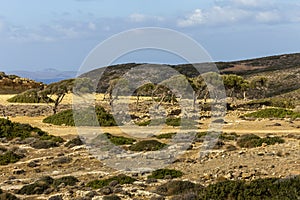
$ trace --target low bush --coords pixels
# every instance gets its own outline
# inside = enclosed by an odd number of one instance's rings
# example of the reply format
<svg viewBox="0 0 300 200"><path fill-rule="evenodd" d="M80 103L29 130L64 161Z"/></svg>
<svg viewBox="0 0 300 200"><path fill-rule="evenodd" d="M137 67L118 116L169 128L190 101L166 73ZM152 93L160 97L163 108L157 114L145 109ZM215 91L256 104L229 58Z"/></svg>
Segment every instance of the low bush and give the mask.
<svg viewBox="0 0 300 200"><path fill-rule="evenodd" d="M167 176L171 178L177 178L182 176L183 174L182 172L177 170L171 169L159 169L154 171L153 171L151 175L148 176L148 178L163 179L167 177Z"/></svg>
<svg viewBox="0 0 300 200"><path fill-rule="evenodd" d="M44 123L48 123L56 125L58 125L75 126L74 116L76 119L76 125L79 126L116 126L117 124L115 120L114 119L113 115L109 114L104 108L100 106L96 106L95 110L89 108L81 110L79 113L79 111L73 112L73 110L67 110L48 117L43 120ZM96 116L97 120L93 118Z"/></svg>
<svg viewBox="0 0 300 200"><path fill-rule="evenodd" d="M121 136L116 136L112 135L109 133L104 133L111 142L116 145L129 145L134 143L135 142L137 141L134 139Z"/></svg>
<svg viewBox="0 0 300 200"><path fill-rule="evenodd" d="M236 139L240 136L239 135L233 132L234 133L222 133L219 137L219 139L227 141L225 140L238 140Z"/></svg>
<svg viewBox="0 0 300 200"><path fill-rule="evenodd" d="M34 141L34 142L30 144L30 146L36 149L47 149L55 147L57 147L60 145L57 142L45 140L38 140Z"/></svg>
<svg viewBox="0 0 300 200"><path fill-rule="evenodd" d="M103 200L121 200L121 198L116 195L110 195L109 196L105 196L104 195Z"/></svg>
<svg viewBox="0 0 300 200"><path fill-rule="evenodd" d="M79 136L77 136L77 137L73 139L68 141L65 145L66 147L71 148L75 146L79 146L84 144L83 143Z"/></svg>
<svg viewBox="0 0 300 200"><path fill-rule="evenodd" d="M253 181L248 183L243 181L225 181L210 185L200 191L199 194L198 199L212 199L216 200L233 199L267 199L265 200L272 199L298 199L300 195L299 185L300 183L300 176L284 179L273 178L259 179Z"/></svg>
<svg viewBox="0 0 300 200"><path fill-rule="evenodd" d="M35 194L43 194L46 189L51 188L54 181L54 179L48 176L47 177L43 177L39 180L34 183L23 186L20 190L17 191L18 194L34 195Z"/></svg>
<svg viewBox="0 0 300 200"><path fill-rule="evenodd" d="M179 126L190 127L194 128L197 123L196 121L190 119L180 118L175 118L171 117L164 120L163 118L159 119L154 119L138 122L135 123L139 126L146 126L151 125L156 126L165 124L169 126Z"/></svg>
<svg viewBox="0 0 300 200"><path fill-rule="evenodd" d="M157 187L156 190L156 191L158 194L168 196L185 194L193 192L198 192L203 186L187 181L183 181L175 180L176 181L171 181Z"/></svg>
<svg viewBox="0 0 300 200"><path fill-rule="evenodd" d="M19 198L18 198L14 195L10 193L4 193L0 194L0 200L19 200Z"/></svg>
<svg viewBox="0 0 300 200"><path fill-rule="evenodd" d="M172 133L166 133L158 135L153 136L156 137L158 139L170 139L175 135L177 134L174 132Z"/></svg>
<svg viewBox="0 0 300 200"><path fill-rule="evenodd" d="M270 137L260 138L259 136L252 134L245 134L247 135L242 135L237 141L237 145L238 145L243 148L252 148L262 146L263 143L265 143L268 145L273 145L277 143L284 143L284 141L282 138L278 137Z"/></svg>
<svg viewBox="0 0 300 200"><path fill-rule="evenodd" d="M254 100L249 102L244 105L249 107L256 108L264 106L268 106L282 108L286 108L291 109L295 108L295 102L290 99L282 98L266 98L268 99L264 99Z"/></svg>
<svg viewBox="0 0 300 200"><path fill-rule="evenodd" d="M129 147L129 150L134 151L156 151L162 149L167 145L156 140L143 140L145 141L140 141L134 144Z"/></svg>
<svg viewBox="0 0 300 200"><path fill-rule="evenodd" d="M47 133L38 128L30 126L29 124L24 124L13 122L7 119L1 118L0 119L0 138L7 138L5 139L11 140L15 138L20 138L21 140L25 140L26 138L33 137L37 139L34 142L30 144L33 148L39 148L37 149L44 148L57 147L61 143L65 141L60 137L51 135Z"/></svg>
<svg viewBox="0 0 300 200"><path fill-rule="evenodd" d="M47 97L46 99L42 98L41 97L38 93L39 93L39 90L37 89L32 89L27 91L26 91L11 98L7 100L8 102L15 103L52 103L54 102L51 98Z"/></svg>
<svg viewBox="0 0 300 200"><path fill-rule="evenodd" d="M62 177L54 180L53 182L53 186L56 187L60 186L63 183L65 185L73 186L76 185L77 182L79 182L79 180L73 176L64 176L66 177Z"/></svg>
<svg viewBox="0 0 300 200"><path fill-rule="evenodd" d="M18 194L29 195L39 194L43 194L45 191L46 190L50 188L57 188L60 184L64 183L66 185L74 186L78 181L79 183L78 179L72 176L60 177L62 178L54 179L49 176L45 176L47 177L43 177L35 182L34 183L23 186L20 190L17 191Z"/></svg>
<svg viewBox="0 0 300 200"><path fill-rule="evenodd" d="M11 163L15 163L19 161L20 159L24 157L25 156L19 155L11 151L7 151L3 154L0 154L0 165L7 165Z"/></svg>
<svg viewBox="0 0 300 200"><path fill-rule="evenodd" d="M269 109L265 109L254 112L244 115L246 117L263 118L300 118L300 113L294 112L290 110L288 110L281 108L267 108Z"/></svg>
<svg viewBox="0 0 300 200"><path fill-rule="evenodd" d="M119 185L127 184L131 184L137 180L133 178L125 175L119 175L107 179L99 180L95 180L88 183L87 182L87 187L92 187L90 188L97 189L102 188L109 185L112 181L117 181Z"/></svg>

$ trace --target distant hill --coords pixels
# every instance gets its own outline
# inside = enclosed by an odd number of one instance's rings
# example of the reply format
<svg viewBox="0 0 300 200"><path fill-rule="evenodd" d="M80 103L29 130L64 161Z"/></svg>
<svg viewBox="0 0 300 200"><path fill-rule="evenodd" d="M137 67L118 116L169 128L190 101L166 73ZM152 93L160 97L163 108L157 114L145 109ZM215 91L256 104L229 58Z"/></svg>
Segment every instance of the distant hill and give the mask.
<svg viewBox="0 0 300 200"><path fill-rule="evenodd" d="M14 75L8 75L3 72L0 72L0 94L15 94L23 92L30 89L39 88L43 88L44 86L44 84L40 82L37 82L33 80L26 78L22 78L18 76Z"/></svg>
<svg viewBox="0 0 300 200"><path fill-rule="evenodd" d="M250 79L255 76L267 76L269 83L267 94L270 97L287 93L300 89L300 53L296 53L294 54L288 54L272 56L260 58L228 62L215 62L216 65L222 74L236 74L242 76L247 79ZM109 81L122 76L131 69L141 65L136 63L128 63L126 64L121 64L97 69L81 75L81 77L87 77L98 81L101 74L101 80L98 82L97 91L102 93L106 91L109 85ZM184 64L180 65L166 65L189 77L194 77L199 75L199 72L190 64ZM210 70L207 63L195 64L200 66L203 71L208 71ZM156 67L160 67L163 65L151 65Z"/></svg>
<svg viewBox="0 0 300 200"><path fill-rule="evenodd" d="M19 75L17 76L28 78L34 80L38 82L44 82L42 83L48 84L71 78L75 78L75 77L77 73L76 71L62 71L50 68L48 69L47 69L39 71L27 71L23 70L17 71L11 71L8 73Z"/></svg>

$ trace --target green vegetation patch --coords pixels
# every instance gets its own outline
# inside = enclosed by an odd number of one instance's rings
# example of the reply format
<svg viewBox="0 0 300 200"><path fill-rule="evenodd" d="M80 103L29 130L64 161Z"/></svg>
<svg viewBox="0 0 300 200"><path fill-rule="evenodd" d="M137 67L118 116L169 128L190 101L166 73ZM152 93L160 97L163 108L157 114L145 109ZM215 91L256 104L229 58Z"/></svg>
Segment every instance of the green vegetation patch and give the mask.
<svg viewBox="0 0 300 200"><path fill-rule="evenodd" d="M166 146L168 145L163 143L162 143L156 140L142 140L144 141L140 141L134 144L129 147L129 150L134 151L156 151L162 149Z"/></svg>
<svg viewBox="0 0 300 200"><path fill-rule="evenodd" d="M33 90L29 90L17 95L11 98L6 101L13 103L52 103L54 102L51 98L47 97L42 98L39 94L39 90L37 89L31 89Z"/></svg>
<svg viewBox="0 0 300 200"><path fill-rule="evenodd" d="M31 146L35 148L38 147L39 149L44 147L47 148L59 146L60 143L64 142L64 141L61 137L50 135L47 133L38 128L30 126L29 124L24 124L13 122L9 120L2 118L0 118L0 138L5 138L9 140L11 140L15 138L19 138L23 140L30 137L35 137L36 139L32 144L31 142Z"/></svg>
<svg viewBox="0 0 300 200"><path fill-rule="evenodd" d="M200 191L198 199L212 199L216 200L233 199L264 199L268 200L275 199L298 199L300 195L299 184L300 186L300 176L284 179L273 178L259 179L253 181L249 183L242 181L227 181L221 182L207 186L207 187Z"/></svg>
<svg viewBox="0 0 300 200"><path fill-rule="evenodd" d="M78 135L77 137L73 139L68 141L65 145L66 147L71 148L77 146L83 145L84 144Z"/></svg>
<svg viewBox="0 0 300 200"><path fill-rule="evenodd" d="M236 139L240 136L239 135L233 132L231 133L222 133L219 137L219 139L227 141L225 140L235 140L233 141L238 140Z"/></svg>
<svg viewBox="0 0 300 200"><path fill-rule="evenodd" d="M158 139L170 139L175 135L177 134L174 132L170 133L166 133L153 136L156 137Z"/></svg>
<svg viewBox="0 0 300 200"><path fill-rule="evenodd" d="M148 176L148 178L163 179L168 177L172 178L176 178L184 176L182 175L184 174L180 171L172 169L160 169L153 171L152 174Z"/></svg>
<svg viewBox="0 0 300 200"><path fill-rule="evenodd" d="M284 143L284 139L281 138L276 136L277 137L269 137L261 138L258 136L254 134L245 134L247 135L242 135L237 141L237 145L238 145L243 148L252 148L262 146L263 142L264 143L268 145L273 145L277 143Z"/></svg>
<svg viewBox="0 0 300 200"><path fill-rule="evenodd" d="M0 193L0 200L19 200L19 198L18 198L14 195L10 193L5 193L7 192L3 193Z"/></svg>
<svg viewBox="0 0 300 200"><path fill-rule="evenodd" d="M80 111L73 112L73 110L67 110L48 117L43 120L44 123L48 123L52 124L57 125L76 126L75 125L74 117L76 117L76 125L79 126L116 126L117 124L115 120L114 119L113 115L109 114L104 108L100 106L96 106L95 110L93 109L87 108L83 109ZM97 117L97 120L94 118Z"/></svg>
<svg viewBox="0 0 300 200"><path fill-rule="evenodd" d="M136 140L132 138L129 138L121 136L115 136L109 133L104 133L111 142L116 145L130 145L134 143L135 141L136 143Z"/></svg>
<svg viewBox="0 0 300 200"><path fill-rule="evenodd" d="M117 181L119 185L127 184L131 184L137 180L133 178L122 174L122 175L115 176L107 179L99 180L95 180L88 183L87 182L87 187L90 187L94 189L98 189L109 185L112 181Z"/></svg>
<svg viewBox="0 0 300 200"><path fill-rule="evenodd" d="M24 156L16 154L15 153L11 151L8 151L2 154L0 154L0 165L7 165L11 163L15 163L19 161L20 159L24 157Z"/></svg>
<svg viewBox="0 0 300 200"><path fill-rule="evenodd" d="M203 186L193 183L189 181L185 181L175 180L176 181L171 181L157 187L156 190L157 193L162 195L169 196L183 194L194 192L198 192Z"/></svg>
<svg viewBox="0 0 300 200"><path fill-rule="evenodd" d="M263 118L300 118L300 113L294 112L290 110L288 110L281 108L267 108L269 109L265 109L250 113L245 115L245 117Z"/></svg>
<svg viewBox="0 0 300 200"><path fill-rule="evenodd" d="M35 182L34 183L23 186L20 190L17 191L18 194L34 195L35 194L43 194L45 190L49 189L50 188L56 188L60 185L63 184L73 186L79 181L78 179L72 176L60 177L62 178L54 179L49 176L45 176L47 177L43 177Z"/></svg>
<svg viewBox="0 0 300 200"><path fill-rule="evenodd" d="M295 107L295 102L293 100L285 98L267 98L269 99L264 99L254 100L247 103L244 105L247 105L251 107L256 107L267 106L283 108L294 109Z"/></svg>
<svg viewBox="0 0 300 200"><path fill-rule="evenodd" d="M147 126L149 125L156 126L165 124L169 126L179 126L190 127L194 128L197 123L196 121L190 119L180 118L175 118L171 117L173 118L167 118L165 121L163 118L159 119L154 119L138 122L135 123L139 126Z"/></svg>

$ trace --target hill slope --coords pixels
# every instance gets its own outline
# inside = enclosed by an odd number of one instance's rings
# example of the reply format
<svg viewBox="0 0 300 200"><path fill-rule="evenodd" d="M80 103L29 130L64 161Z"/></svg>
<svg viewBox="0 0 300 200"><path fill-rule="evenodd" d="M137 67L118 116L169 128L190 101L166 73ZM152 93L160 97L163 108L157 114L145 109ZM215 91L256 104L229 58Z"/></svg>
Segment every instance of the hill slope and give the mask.
<svg viewBox="0 0 300 200"><path fill-rule="evenodd" d="M215 63L222 74L236 74L242 76L247 79L250 79L256 76L264 76L268 78L269 84L267 92L267 96L271 97L278 95L282 95L288 92L295 91L300 88L299 80L300 76L300 53L293 54L288 54L252 59L229 62L219 62ZM88 77L95 81L98 81L97 91L102 93L106 91L109 85L109 81L116 78L122 77L125 73L134 68L142 65L143 64L131 63L123 64L105 67L106 68L100 68L81 75L81 77ZM150 65L157 67L168 66L189 77L194 77L199 75L199 72L190 64L182 64L180 65ZM208 71L210 70L207 63L204 63L195 65L200 66L203 71Z"/></svg>

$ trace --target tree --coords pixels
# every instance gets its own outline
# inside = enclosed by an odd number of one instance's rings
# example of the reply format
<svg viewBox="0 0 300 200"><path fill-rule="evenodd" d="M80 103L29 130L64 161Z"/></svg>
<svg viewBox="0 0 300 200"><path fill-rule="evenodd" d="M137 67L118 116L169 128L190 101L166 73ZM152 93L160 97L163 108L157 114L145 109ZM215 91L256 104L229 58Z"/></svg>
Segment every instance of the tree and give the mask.
<svg viewBox="0 0 300 200"><path fill-rule="evenodd" d="M222 76L225 88L227 91L227 95L233 99L235 98L233 97L240 97L240 94L243 93L244 98L246 94L247 93L245 93L249 87L249 85L248 81L244 80L244 78L240 76L232 74L228 74L230 75L224 75Z"/></svg>
<svg viewBox="0 0 300 200"><path fill-rule="evenodd" d="M264 97L266 96L266 92L268 84L268 79L266 77L262 76L257 76L253 78L250 83L250 88L254 91L254 95L255 97L259 97L259 94L261 94L263 98Z"/></svg>
<svg viewBox="0 0 300 200"><path fill-rule="evenodd" d="M193 89L193 108L195 111L196 102L198 98L202 95L204 96L204 100L206 101L208 94L207 86L202 76L203 75L200 75L194 78L190 78L189 80L190 84Z"/></svg>
<svg viewBox="0 0 300 200"><path fill-rule="evenodd" d="M136 103L138 106L139 102L140 96L151 96L152 93L155 87L156 86L152 83L147 83L143 85L136 89L135 91L137 99Z"/></svg>
<svg viewBox="0 0 300 200"><path fill-rule="evenodd" d="M48 96L49 97L54 101L53 113L55 114L57 113L57 109L59 105L62 101L66 94L72 92L74 87L75 79L67 79L69 80L64 80L59 82L53 83L49 85L43 90L39 92L39 94L44 101L50 104ZM52 96L56 95L55 96L55 97Z"/></svg>

